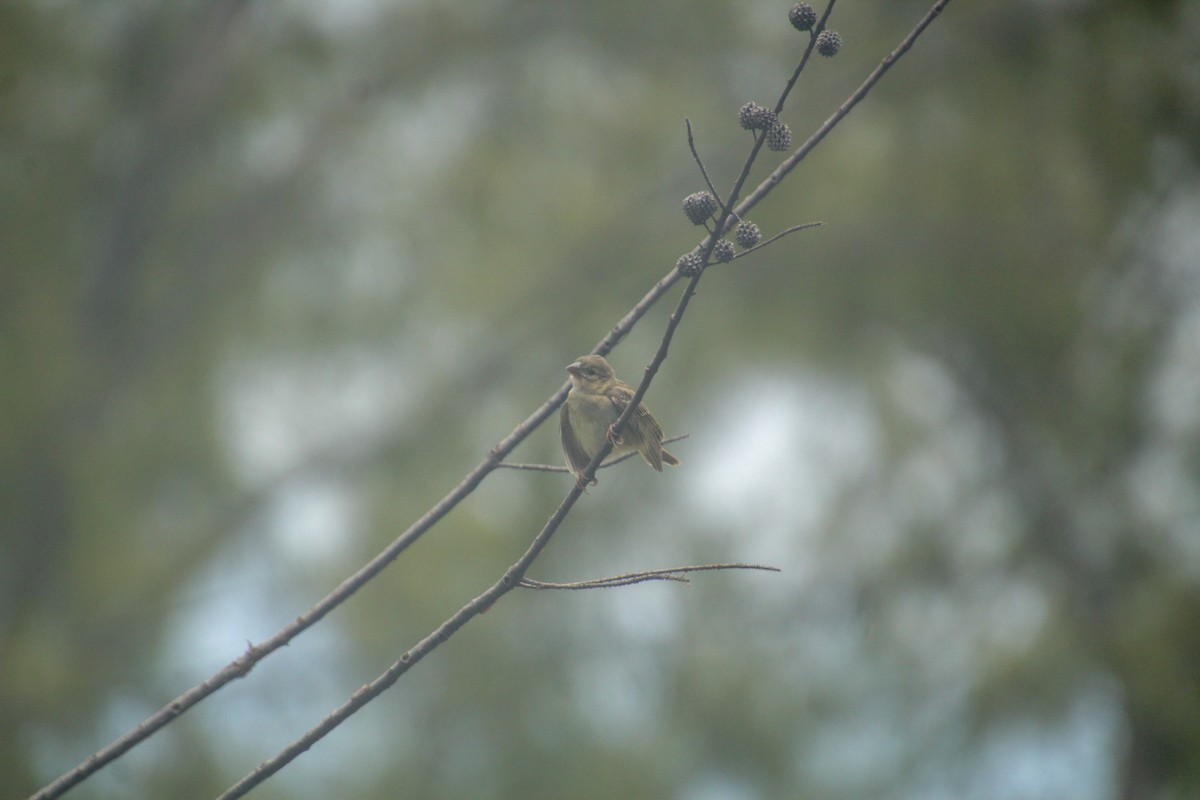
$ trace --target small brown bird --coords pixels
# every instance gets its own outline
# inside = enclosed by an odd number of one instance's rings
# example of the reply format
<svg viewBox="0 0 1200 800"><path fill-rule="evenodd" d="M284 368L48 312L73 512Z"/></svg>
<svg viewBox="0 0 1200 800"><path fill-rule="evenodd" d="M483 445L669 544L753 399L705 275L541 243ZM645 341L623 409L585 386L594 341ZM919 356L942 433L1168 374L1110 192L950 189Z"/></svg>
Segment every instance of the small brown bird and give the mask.
<svg viewBox="0 0 1200 800"><path fill-rule="evenodd" d="M568 466L576 478L577 485L583 486L580 474L607 439L615 442L611 455L616 456L637 451L649 465L661 473L663 464L680 465L680 460L662 448L663 430L644 404L640 404L624 428L619 439L612 439L611 427L629 404L635 393L634 389L616 378L613 368L600 355L584 355L566 367L572 386L561 411L560 428L563 447Z"/></svg>

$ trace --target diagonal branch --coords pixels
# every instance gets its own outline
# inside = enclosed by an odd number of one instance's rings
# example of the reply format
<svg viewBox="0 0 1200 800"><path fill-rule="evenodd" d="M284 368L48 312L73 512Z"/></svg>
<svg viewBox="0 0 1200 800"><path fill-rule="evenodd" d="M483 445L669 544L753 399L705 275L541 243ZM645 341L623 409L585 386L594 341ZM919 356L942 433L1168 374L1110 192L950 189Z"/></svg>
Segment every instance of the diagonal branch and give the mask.
<svg viewBox="0 0 1200 800"><path fill-rule="evenodd" d="M895 63L908 51L923 32L941 13L950 0L937 0L909 34L881 62L862 83L812 135L786 159L749 195L734 209L738 215L743 215L765 198L833 129L869 92Z"/></svg>

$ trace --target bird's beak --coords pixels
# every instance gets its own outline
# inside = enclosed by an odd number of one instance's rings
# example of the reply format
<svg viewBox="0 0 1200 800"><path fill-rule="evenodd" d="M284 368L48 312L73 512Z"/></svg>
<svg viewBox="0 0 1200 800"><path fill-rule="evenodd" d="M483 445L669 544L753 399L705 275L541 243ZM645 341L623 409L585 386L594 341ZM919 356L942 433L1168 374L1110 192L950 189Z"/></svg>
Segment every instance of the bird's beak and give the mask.
<svg viewBox="0 0 1200 800"><path fill-rule="evenodd" d="M578 375L582 370L582 365L580 361L575 361L565 367L565 370L570 374L574 375Z"/></svg>

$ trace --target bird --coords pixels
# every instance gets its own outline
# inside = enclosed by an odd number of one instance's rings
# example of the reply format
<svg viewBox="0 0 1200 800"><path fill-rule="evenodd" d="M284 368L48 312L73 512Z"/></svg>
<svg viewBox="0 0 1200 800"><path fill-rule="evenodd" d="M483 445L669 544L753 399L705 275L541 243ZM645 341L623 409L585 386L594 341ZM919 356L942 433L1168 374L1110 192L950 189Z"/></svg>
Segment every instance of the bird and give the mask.
<svg viewBox="0 0 1200 800"><path fill-rule="evenodd" d="M612 427L634 396L634 389L617 378L611 365L600 355L584 355L565 367L572 385L560 412L560 432L567 465L575 477L577 486L582 489L584 485L581 473L607 440L613 442L613 457L636 451L655 470L663 472L663 463L674 466L681 464L680 459L662 448L663 430L644 404L640 403L617 439L613 435Z"/></svg>

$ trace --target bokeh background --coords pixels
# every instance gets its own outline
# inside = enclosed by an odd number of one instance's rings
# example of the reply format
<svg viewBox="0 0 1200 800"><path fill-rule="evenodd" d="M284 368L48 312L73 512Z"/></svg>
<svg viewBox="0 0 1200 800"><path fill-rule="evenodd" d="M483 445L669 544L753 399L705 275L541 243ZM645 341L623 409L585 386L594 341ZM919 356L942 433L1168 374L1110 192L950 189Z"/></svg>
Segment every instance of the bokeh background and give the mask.
<svg viewBox="0 0 1200 800"><path fill-rule="evenodd" d="M707 275L648 399L686 465L660 476L633 462L607 472L566 523L531 576L559 581L710 560L766 561L782 573L712 573L685 585L511 595L254 794L264 798L1080 798L1193 798L1200 790L1200 4L1182 1L958 1L868 98L751 217L769 234L798 222L828 223ZM785 20L789 2L319 2L11 2L0 4L0 784L6 797L28 795L292 619L395 537L564 381L564 364L585 351L698 239L678 203L703 186L685 145L686 116L718 186L728 186L750 143L734 116L744 101L774 102L804 42ZM501 471L370 585L308 633L70 794L80 798L211 798L301 733L502 572L568 489L566 475ZM844 38L842 53L809 65L784 116L802 141L925 13L925 2L842 0L830 23ZM610 357L634 381L660 338L674 291ZM556 426L548 423L514 454L517 461L559 462Z"/></svg>

